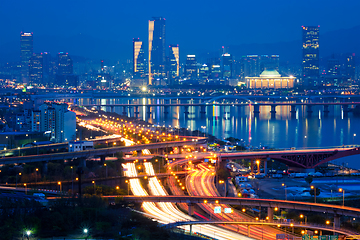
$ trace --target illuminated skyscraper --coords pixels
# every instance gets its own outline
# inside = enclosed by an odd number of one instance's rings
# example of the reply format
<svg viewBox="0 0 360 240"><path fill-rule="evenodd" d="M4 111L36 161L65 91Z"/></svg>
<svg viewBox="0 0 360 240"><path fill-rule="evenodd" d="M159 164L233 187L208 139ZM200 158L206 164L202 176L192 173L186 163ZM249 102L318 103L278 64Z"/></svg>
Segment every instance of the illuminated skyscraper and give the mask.
<svg viewBox="0 0 360 240"><path fill-rule="evenodd" d="M319 26L303 26L302 28L302 32L303 38L302 36L303 48L302 56L303 62L302 61L303 70L303 77L305 81L313 82L316 81L319 76Z"/></svg>
<svg viewBox="0 0 360 240"><path fill-rule="evenodd" d="M29 76L30 82L29 80L30 85L34 86L38 86L43 84L43 55L41 54L32 54L34 55L30 58L29 65Z"/></svg>
<svg viewBox="0 0 360 240"><path fill-rule="evenodd" d="M148 39L148 74L149 72L148 79L148 84L151 85L153 84L153 78L160 78L165 77L165 64L166 60L165 55L165 18L159 17L153 17L153 20L149 20L148 31L149 34Z"/></svg>
<svg viewBox="0 0 360 240"><path fill-rule="evenodd" d="M221 63L223 78L231 78L232 76L233 67L232 65L233 61L232 56L228 53L224 53L223 55L222 53Z"/></svg>
<svg viewBox="0 0 360 240"><path fill-rule="evenodd" d="M185 77L188 79L193 79L193 80L197 78L197 63L196 56L194 55L187 55L186 63L185 68Z"/></svg>
<svg viewBox="0 0 360 240"><path fill-rule="evenodd" d="M133 41L133 73L134 77L140 77L144 76L145 70L145 61L143 47L143 42L138 39L140 38L134 38Z"/></svg>
<svg viewBox="0 0 360 240"><path fill-rule="evenodd" d="M169 46L169 53L170 51L169 58L169 62L170 60L169 67L169 77L174 78L179 77L180 64L179 63L179 45L175 45L173 44Z"/></svg>
<svg viewBox="0 0 360 240"><path fill-rule="evenodd" d="M21 67L21 79L23 83L27 83L29 80L29 61L33 54L33 33L21 32L20 46L20 50L21 54L20 53Z"/></svg>

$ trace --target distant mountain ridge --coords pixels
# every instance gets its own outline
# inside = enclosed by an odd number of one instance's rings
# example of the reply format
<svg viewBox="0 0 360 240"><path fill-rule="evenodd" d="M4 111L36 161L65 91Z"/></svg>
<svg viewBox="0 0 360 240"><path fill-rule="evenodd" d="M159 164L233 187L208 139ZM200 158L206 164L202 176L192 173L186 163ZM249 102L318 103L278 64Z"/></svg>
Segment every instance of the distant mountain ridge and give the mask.
<svg viewBox="0 0 360 240"><path fill-rule="evenodd" d="M91 59L95 61L103 59L113 62L118 60L123 61L132 58L132 44L131 39L105 40L81 34L72 37L54 36L38 36L34 35L34 48L35 52L42 52L46 51L55 56L57 52L63 51L67 52L71 55L81 56L86 59ZM302 49L301 38L300 40L265 44L259 44L255 43L247 44L233 45L229 46L229 51L235 58L239 58L244 55L255 54L280 54L280 62L287 62L291 64L301 64L301 47ZM320 29L320 57L326 57L332 54L343 53L354 53L360 56L360 25L352 28L333 31L322 34ZM0 46L0 63L19 61L20 55L20 42L10 42ZM206 52L196 52L199 56L205 56ZM186 47L183 45L181 51L186 52Z"/></svg>

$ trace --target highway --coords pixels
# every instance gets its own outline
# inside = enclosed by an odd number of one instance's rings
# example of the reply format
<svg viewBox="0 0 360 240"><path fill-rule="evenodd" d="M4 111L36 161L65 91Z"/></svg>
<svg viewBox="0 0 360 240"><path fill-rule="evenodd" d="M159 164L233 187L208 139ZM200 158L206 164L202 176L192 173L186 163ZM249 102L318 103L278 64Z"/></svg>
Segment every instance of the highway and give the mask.
<svg viewBox="0 0 360 240"><path fill-rule="evenodd" d="M198 164L199 169L195 169L191 174L189 174L186 180L186 183L189 194L193 196L220 196L220 195L214 185L214 181L215 171L213 168L209 168L203 164ZM200 203L199 206L210 215L213 220L218 221L251 221L252 218L242 213L240 213L232 209L230 205L224 204ZM231 230L240 232L245 235L251 236L258 239L276 239L276 234L284 233L276 229L272 228L268 226L258 226L250 227L243 225L227 225L226 227ZM221 207L221 213L215 215L214 211L216 207ZM224 209L230 209L233 211L230 213L224 213Z"/></svg>
<svg viewBox="0 0 360 240"><path fill-rule="evenodd" d="M171 203L161 203L156 207L155 203L144 201L142 204L144 211L153 216L153 218L162 223L167 223L179 221L194 221L195 219L185 214L179 210ZM235 239L251 239L235 233L230 232L218 227L212 226L207 226L203 227L194 228L193 231L201 232L201 233L217 239L222 239L226 240ZM167 194L164 188L159 184L158 180L154 176L154 178L149 179L149 188L152 194L160 196L166 196ZM142 196L140 197L148 196L148 194L142 187L139 180L134 178L129 181L131 192L136 196ZM134 163L127 163L123 165L125 169L124 174L129 177L136 177L137 173ZM150 163L145 164L146 171L149 175L155 173ZM189 229L188 227L185 229Z"/></svg>

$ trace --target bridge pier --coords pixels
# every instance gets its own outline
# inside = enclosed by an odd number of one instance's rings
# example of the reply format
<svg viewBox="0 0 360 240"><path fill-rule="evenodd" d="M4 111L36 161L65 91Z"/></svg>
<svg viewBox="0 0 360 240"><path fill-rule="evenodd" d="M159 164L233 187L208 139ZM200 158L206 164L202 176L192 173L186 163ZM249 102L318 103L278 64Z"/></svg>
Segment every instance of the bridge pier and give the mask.
<svg viewBox="0 0 360 240"><path fill-rule="evenodd" d="M340 226L340 215L336 214L334 216L334 228L339 228Z"/></svg>
<svg viewBox="0 0 360 240"><path fill-rule="evenodd" d="M259 108L260 106L256 104L254 106L253 104L254 108L253 113L255 114L259 114L260 112Z"/></svg>
<svg viewBox="0 0 360 240"><path fill-rule="evenodd" d="M250 237L250 225L247 225L247 236Z"/></svg>
<svg viewBox="0 0 360 240"><path fill-rule="evenodd" d="M167 114L169 113L169 106L164 106L164 113Z"/></svg>
<svg viewBox="0 0 360 240"><path fill-rule="evenodd" d="M268 207L267 211L267 215L269 219L269 221L273 221L274 215L274 209L270 207Z"/></svg>
<svg viewBox="0 0 360 240"><path fill-rule="evenodd" d="M325 105L323 106L324 108L323 112L325 113L329 113L329 105Z"/></svg>
<svg viewBox="0 0 360 240"><path fill-rule="evenodd" d="M189 106L184 106L185 110L184 112L185 114L185 118L188 118L188 114L190 113L189 110Z"/></svg>
<svg viewBox="0 0 360 240"><path fill-rule="evenodd" d="M291 105L290 108L290 113L296 113L296 105Z"/></svg>
<svg viewBox="0 0 360 240"><path fill-rule="evenodd" d="M110 112L113 113L114 111L114 106L110 106Z"/></svg>
<svg viewBox="0 0 360 240"><path fill-rule="evenodd" d="M313 112L312 109L312 105L307 105L307 113L310 114Z"/></svg>
<svg viewBox="0 0 360 240"><path fill-rule="evenodd" d="M192 234L192 224L190 224L190 237Z"/></svg>
<svg viewBox="0 0 360 240"><path fill-rule="evenodd" d="M193 216L194 214L194 204L192 203L188 203L188 215Z"/></svg>
<svg viewBox="0 0 360 240"><path fill-rule="evenodd" d="M254 172L254 162L253 161L255 160L252 159L250 160L251 164L251 176Z"/></svg>
<svg viewBox="0 0 360 240"><path fill-rule="evenodd" d="M264 162L264 174L267 175L267 159L265 159Z"/></svg>
<svg viewBox="0 0 360 240"><path fill-rule="evenodd" d="M276 112L276 105L271 105L271 109L270 113L275 114Z"/></svg>
<svg viewBox="0 0 360 240"><path fill-rule="evenodd" d="M107 156L103 155L101 156L100 157L100 163L103 165L105 162L106 157Z"/></svg>
<svg viewBox="0 0 360 240"><path fill-rule="evenodd" d="M46 175L48 171L48 163L46 160L44 163L43 161L43 166L42 171L44 175Z"/></svg>
<svg viewBox="0 0 360 240"><path fill-rule="evenodd" d="M136 106L135 107L135 114L137 117L139 113L139 109L138 108L140 107Z"/></svg>
<svg viewBox="0 0 360 240"><path fill-rule="evenodd" d="M205 105L201 105L200 108L200 113L202 114L206 114L206 106Z"/></svg>
<svg viewBox="0 0 360 240"><path fill-rule="evenodd" d="M146 112L149 117L151 114L151 107L149 106L147 106L147 110L146 111L148 112Z"/></svg>

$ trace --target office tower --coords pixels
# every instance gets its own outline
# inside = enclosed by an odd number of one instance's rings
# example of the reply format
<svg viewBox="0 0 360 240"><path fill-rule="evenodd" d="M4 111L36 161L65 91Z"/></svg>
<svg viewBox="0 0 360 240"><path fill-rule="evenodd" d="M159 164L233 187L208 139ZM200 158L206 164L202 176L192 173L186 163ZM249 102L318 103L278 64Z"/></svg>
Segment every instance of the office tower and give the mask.
<svg viewBox="0 0 360 240"><path fill-rule="evenodd" d="M133 73L134 77L143 77L145 73L145 62L143 46L143 42L138 39L140 38L134 38L133 41Z"/></svg>
<svg viewBox="0 0 360 240"><path fill-rule="evenodd" d="M21 32L20 37L20 50L21 70L21 79L23 83L28 83L29 81L29 61L33 54L33 33L23 32Z"/></svg>
<svg viewBox="0 0 360 240"><path fill-rule="evenodd" d="M40 52L40 54L36 54L34 53L29 62L29 75L30 79L29 84L33 86L38 86L43 84L43 56Z"/></svg>
<svg viewBox="0 0 360 240"><path fill-rule="evenodd" d="M159 17L154 17L153 20L149 20L148 29L148 84L151 85L153 84L153 80L157 78L161 78L165 77L165 61L166 63L165 54L165 22L166 22L165 18Z"/></svg>
<svg viewBox="0 0 360 240"><path fill-rule="evenodd" d="M214 57L216 58L211 58L207 59L207 64L209 67L209 79L220 79L222 77L221 72L221 62L219 57Z"/></svg>
<svg viewBox="0 0 360 240"><path fill-rule="evenodd" d="M73 74L73 62L68 53L66 53L60 52L58 55L58 69L57 74L60 75L64 75Z"/></svg>
<svg viewBox="0 0 360 240"><path fill-rule="evenodd" d="M101 65L100 68L101 66L100 71L102 74L104 71L104 60L101 60L100 63Z"/></svg>
<svg viewBox="0 0 360 240"><path fill-rule="evenodd" d="M327 64L326 75L333 76L340 76L340 68L341 70L340 60L332 56L332 58L327 60Z"/></svg>
<svg viewBox="0 0 360 240"><path fill-rule="evenodd" d="M47 52L43 52L42 54L43 66L43 84L44 86L48 86L52 81L53 83L53 66L51 56L51 54Z"/></svg>
<svg viewBox="0 0 360 240"><path fill-rule="evenodd" d="M179 45L177 45L171 44L169 47L169 76L170 78L174 78L179 77L180 71L179 52Z"/></svg>
<svg viewBox="0 0 360 240"><path fill-rule="evenodd" d="M262 72L266 70L274 70L279 71L279 55L261 55L260 58L260 72Z"/></svg>
<svg viewBox="0 0 360 240"><path fill-rule="evenodd" d="M187 55L186 63L185 68L185 77L188 79L193 79L193 80L197 78L197 63L196 56L194 55Z"/></svg>
<svg viewBox="0 0 360 240"><path fill-rule="evenodd" d="M319 26L302 26L302 40L303 46L302 55L303 77L303 81L314 84L317 82L319 75Z"/></svg>
<svg viewBox="0 0 360 240"><path fill-rule="evenodd" d="M224 78L232 78L233 68L233 62L232 55L231 55L228 53L224 53L223 55L222 53L221 64L221 69L223 77Z"/></svg>
<svg viewBox="0 0 360 240"><path fill-rule="evenodd" d="M348 79L348 80L353 81L355 80L355 53L354 53L347 55L344 66L345 68L345 74Z"/></svg>
<svg viewBox="0 0 360 240"><path fill-rule="evenodd" d="M261 72L260 65L260 57L257 55L249 55L242 57L244 77L254 77L259 76Z"/></svg>
<svg viewBox="0 0 360 240"><path fill-rule="evenodd" d="M209 68L207 64L204 64L200 66L199 71L199 77L200 83L206 83L209 77Z"/></svg>

